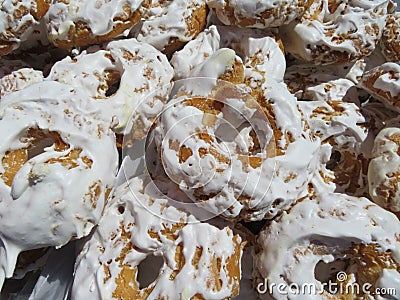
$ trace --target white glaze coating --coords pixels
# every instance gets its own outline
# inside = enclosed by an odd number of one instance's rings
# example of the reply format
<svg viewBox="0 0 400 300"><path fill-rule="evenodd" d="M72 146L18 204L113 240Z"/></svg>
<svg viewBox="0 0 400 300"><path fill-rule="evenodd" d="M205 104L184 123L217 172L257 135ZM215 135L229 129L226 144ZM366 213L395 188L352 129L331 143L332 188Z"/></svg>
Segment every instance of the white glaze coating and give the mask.
<svg viewBox="0 0 400 300"><path fill-rule="evenodd" d="M0 79L0 99L7 94L15 91L20 90L34 83L43 81L44 77L42 72L29 68L24 68L14 71L10 74L6 75Z"/></svg>
<svg viewBox="0 0 400 300"><path fill-rule="evenodd" d="M129 132L133 128L135 138L141 138L146 134L154 119L161 111L168 95L173 74L173 70L164 54L149 45L133 39L122 40L110 42L105 49L94 53L84 52L73 59L68 57L54 65L47 79L68 83L83 89L91 96L99 100L98 104L102 111L103 116L110 119L117 116L119 123L114 129L117 133ZM121 79L118 89L113 95L107 96L104 86L107 81L107 71L115 74Z"/></svg>
<svg viewBox="0 0 400 300"><path fill-rule="evenodd" d="M3 97L0 106L0 134L1 138L0 155L2 162L0 169L1 176L0 185L0 284L2 285L5 277L11 277L20 251L48 246L62 246L73 238L79 238L89 234L93 226L97 224L105 204L105 195L114 185L118 159L115 143L115 134L109 129L111 125L96 115L97 109L86 101L87 95L70 86L54 82L40 82L32 85L20 91L14 92ZM28 152L27 161L23 161L15 176L9 184L5 181L8 168L13 167L7 164L7 151L29 148L34 139L29 132L30 127L35 132L52 132L60 137L48 135L50 141L45 138ZM55 143L57 138L67 146L57 148Z"/></svg>
<svg viewBox="0 0 400 300"><path fill-rule="evenodd" d="M341 100L354 102L358 102L358 97L354 82L350 80L337 75L330 69L312 65L302 65L293 65L287 68L285 72L284 80L291 92L299 99L304 99L316 101ZM353 78L356 71L353 70L349 76Z"/></svg>
<svg viewBox="0 0 400 300"><path fill-rule="evenodd" d="M286 64L284 53L279 44L274 38L272 33L267 33L271 36L266 36L260 32L247 29L231 28L227 26L216 26L212 25L195 39L187 44L181 51L174 52L171 62L176 74L174 78L178 79L191 77L191 72L195 66L200 64L216 51L221 48L229 48L235 51L238 56L242 57L245 68L248 69L247 73L252 72L249 70L255 70L262 75L265 74L279 82L283 80Z"/></svg>
<svg viewBox="0 0 400 300"><path fill-rule="evenodd" d="M385 27L383 31L381 42L381 47L382 53L388 61L400 63L400 12L396 12L392 14L388 14Z"/></svg>
<svg viewBox="0 0 400 300"><path fill-rule="evenodd" d="M196 38L186 44L182 50L174 52L170 62L174 69L175 73L174 79L180 79L189 77L189 75L193 68L203 62L211 55L220 48L220 34L219 34L216 26L212 25L199 34Z"/></svg>
<svg viewBox="0 0 400 300"><path fill-rule="evenodd" d="M387 62L381 65L371 69L364 73L361 81L359 85L377 99L388 105L388 107L394 109L398 111L400 110L400 66L396 63Z"/></svg>
<svg viewBox="0 0 400 300"><path fill-rule="evenodd" d="M307 120L313 133L321 138L322 141L328 140L329 138L342 136L341 144L354 144L353 138L359 143L365 140L368 131L361 124L365 123L365 119L361 113L359 108L354 104L336 100L336 101L321 101L299 101L298 104L300 109ZM353 148L356 151L361 149ZM350 140L345 141L346 137Z"/></svg>
<svg viewBox="0 0 400 300"><path fill-rule="evenodd" d="M398 265L400 261L400 243L399 238L400 224L396 216L386 211L365 198L357 198L348 196L344 194L338 194L322 193L315 199L307 198L299 202L288 212L284 212L282 216L261 231L257 240L260 250L256 255L254 265L261 278L268 279L270 284L282 284L288 287L290 283L315 285L317 291L321 291L322 285L315 277L314 271L318 262L322 261L326 263L332 262L336 259L343 257L345 251L352 246L352 242L356 244L377 244L379 252L391 251L392 258ZM290 293L286 295L277 293L275 288L274 299L327 299L328 293L323 295L316 293L294 295ZM350 269L337 270L347 272L349 279L354 271ZM393 270L398 278L399 271Z"/></svg>
<svg viewBox="0 0 400 300"><path fill-rule="evenodd" d="M257 220L276 215L282 207L286 207L302 193L317 167L320 159L320 143L318 139L313 141L307 132L303 132L301 116L296 105L296 99L289 93L284 85L271 79L260 84L260 90L270 107L265 107L275 118L271 127L260 106L239 88L232 85L221 84L212 80L207 81L194 78L183 83L180 90L186 93L182 96L176 96L169 104L161 116L156 132L164 168L168 176L179 185L181 189L193 199L198 201L199 193L207 200L198 203L217 215L222 213L224 217L231 218L241 217L250 220ZM187 95L215 98L225 105L214 117L187 102L192 97ZM248 150L255 142L250 135L252 128L256 132L262 148L253 155ZM188 157L184 162L179 155L180 151L176 146L190 149ZM198 136L199 132L211 137L211 142ZM250 167L248 162L254 159L258 161L255 167ZM207 125L207 118L216 119ZM230 96L223 96L224 92L218 93L219 88ZM250 91L248 86L242 85L243 89ZM209 154L203 155L204 150ZM301 154L302 160L297 159ZM276 140L271 137L275 134Z"/></svg>
<svg viewBox="0 0 400 300"><path fill-rule="evenodd" d="M203 30L201 23L205 24L206 18L205 12L206 0L168 0L166 1L152 0L152 4L144 12L144 21L137 39L140 41L148 43L163 52L174 40L185 43L196 37L199 32ZM204 11L202 18L202 20L192 20L199 9ZM196 28L196 26L201 26L200 28Z"/></svg>
<svg viewBox="0 0 400 300"><path fill-rule="evenodd" d="M303 14L310 1L305 1L293 0L295 1L257 0L206 0L209 7L214 9L220 21L226 25L234 25L242 27L260 28L277 27L290 22Z"/></svg>
<svg viewBox="0 0 400 300"><path fill-rule="evenodd" d="M32 30L32 26L39 23L31 12L37 11L37 0L31 0L15 1L11 0L2 0L0 3L0 53L2 52L3 44L8 46L8 43L13 43L11 51L12 50L16 49L22 41L27 40Z"/></svg>
<svg viewBox="0 0 400 300"><path fill-rule="evenodd" d="M230 228L219 229L206 223L200 223L191 215L174 207L174 201L166 198L155 189L149 177L143 176L134 178L117 188L97 229L85 244L77 260L74 283L72 289L72 299L121 299L121 294L117 290L126 289L125 299L141 299L147 294L146 299L189 299L195 295L201 295L205 299L222 299L232 297L240 279L234 278L230 270L232 262L240 273L241 243L241 238L233 234ZM136 277L138 265L150 254L162 258L163 263L156 280L145 289L136 293L137 287ZM216 288L215 280L220 280L220 289ZM214 280L213 271L220 275ZM218 258L220 263L211 267ZM200 250L200 257L196 258L195 254ZM125 274L125 282L120 279ZM134 277L130 281L129 274ZM178 247L181 253L177 255Z"/></svg>
<svg viewBox="0 0 400 300"><path fill-rule="evenodd" d="M374 147L372 152L373 158L370 163L368 173L369 191L370 195L374 202L387 209L394 212L400 212L400 193L399 189L400 185L398 181L398 175L400 167L400 158L399 154L400 144L400 128L390 127L382 130L377 136L374 143Z"/></svg>
<svg viewBox="0 0 400 300"><path fill-rule="evenodd" d="M282 27L282 37L284 41L286 50L296 56L306 61L318 64L336 64L349 62L367 56L372 53L376 45L381 37L382 31L385 25L388 0L368 1L370 0L353 0L344 2L324 0L318 0L313 3L303 16L298 23L294 22L287 26ZM330 12L329 7L334 7L335 11Z"/></svg>
<svg viewBox="0 0 400 300"><path fill-rule="evenodd" d="M58 40L67 41L71 38L69 35L70 28L75 29L78 22L83 22L85 26L89 29L91 34L95 36L103 36L112 32L116 25L121 22L116 19L123 17L126 19L128 14L132 14L140 8L143 0L69 0L69 1L55 0L52 4L46 16L46 20L48 25L48 35L50 40L54 42Z"/></svg>

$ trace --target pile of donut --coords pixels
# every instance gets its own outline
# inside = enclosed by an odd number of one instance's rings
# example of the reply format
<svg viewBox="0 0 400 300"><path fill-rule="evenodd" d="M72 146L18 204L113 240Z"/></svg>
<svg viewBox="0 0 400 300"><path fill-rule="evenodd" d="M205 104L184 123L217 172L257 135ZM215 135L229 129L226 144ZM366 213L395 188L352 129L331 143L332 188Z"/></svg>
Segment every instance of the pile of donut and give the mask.
<svg viewBox="0 0 400 300"><path fill-rule="evenodd" d="M73 244L76 257L71 287L67 292L71 299L398 299L400 292L400 16L392 0L73 0L0 0L0 299L17 299L21 289L40 275L52 251ZM128 172L125 161L133 155L138 162L135 172ZM312 286L314 293L301 289L302 285Z"/></svg>

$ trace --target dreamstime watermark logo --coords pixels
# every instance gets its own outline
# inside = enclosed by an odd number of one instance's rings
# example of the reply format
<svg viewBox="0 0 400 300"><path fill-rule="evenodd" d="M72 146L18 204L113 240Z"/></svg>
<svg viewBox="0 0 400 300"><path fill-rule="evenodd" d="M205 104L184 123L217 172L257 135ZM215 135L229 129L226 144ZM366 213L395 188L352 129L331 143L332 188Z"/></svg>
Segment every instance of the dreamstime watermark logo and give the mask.
<svg viewBox="0 0 400 300"><path fill-rule="evenodd" d="M327 293L334 295L356 295L365 294L367 295L396 296L396 287L388 288L380 287L374 288L372 284L368 283L360 284L356 282L348 282L348 276L345 272L341 271L336 274L336 282L331 281L319 283L304 283L300 284L296 283L284 283L286 282L276 283L272 282L268 279L265 279L257 285L257 290L260 294L281 295L305 295L303 296L320 295Z"/></svg>

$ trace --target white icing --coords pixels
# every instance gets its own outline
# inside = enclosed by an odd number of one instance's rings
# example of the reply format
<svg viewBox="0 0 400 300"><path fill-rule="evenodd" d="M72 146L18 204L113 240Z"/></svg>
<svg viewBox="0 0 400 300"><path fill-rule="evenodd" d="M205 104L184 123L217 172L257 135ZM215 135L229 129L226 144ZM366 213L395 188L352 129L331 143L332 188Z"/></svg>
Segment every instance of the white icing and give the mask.
<svg viewBox="0 0 400 300"><path fill-rule="evenodd" d="M312 65L302 65L293 65L287 68L285 72L284 80L291 92L299 99L305 99L317 101L342 100L354 102L358 102L358 95L353 81L336 75L334 71L330 69ZM360 74L352 68L349 73L349 77L353 77L356 73L361 76L362 72Z"/></svg>
<svg viewBox="0 0 400 300"><path fill-rule="evenodd" d="M85 244L77 260L74 282L71 295L73 299L118 299L114 293L117 287L116 279L121 273L123 265L133 271L150 254L163 258L163 264L156 280L149 285L147 299L157 299L161 298L176 299L189 299L197 294L206 299L222 299L231 297L234 289L240 278L231 278L227 268L227 261L235 252L239 253L237 260L241 257L241 240L239 236L234 237L232 230L227 227L220 229L205 223L199 223L193 216L174 207L174 201L160 194L147 176L134 178L117 188L112 199L108 204L101 222L92 236ZM217 267L221 288L217 290L214 283L211 266L213 259L219 259L221 264ZM184 258L180 267L177 263L175 257L178 245L182 245L181 254ZM198 264L193 263L195 252L199 247L202 251ZM173 237L169 237L164 232L169 230L173 233ZM174 270L179 270L173 279ZM240 271L240 261L236 261L238 267ZM134 283L129 283L130 287L134 289ZM150 231L154 233L156 237L150 235ZM130 290L129 286L125 286L126 290ZM204 287L208 281L208 288ZM107 273L104 267L109 268Z"/></svg>
<svg viewBox="0 0 400 300"><path fill-rule="evenodd" d="M377 136L374 143L374 147L372 152L373 158L370 162L368 172L369 192L374 202L385 208L395 212L400 212L400 195L398 178L398 174L400 166L399 148L400 146L396 138L400 133L400 129L391 127L382 130Z"/></svg>
<svg viewBox="0 0 400 300"><path fill-rule="evenodd" d="M272 130L260 107L242 91L233 85L225 85L228 96L217 96L217 100L226 105L216 117L216 124L212 127L202 122L207 115L195 107L185 103L189 96L177 96L170 102L161 116L156 132L164 168L168 176L179 185L181 189L193 199L197 199L196 193L200 190L207 200L198 203L217 215L221 213L226 217L232 218L242 217L251 220L257 220L275 215L281 209L296 199L302 193L318 165L320 158L320 142L311 140L308 133L303 131L301 117L296 105L296 99L288 92L283 84L269 80L260 84L260 88L268 102L275 117L275 130L282 133L280 140L274 141L272 137ZM207 97L218 82L211 80L207 81L195 78L182 83L181 90L196 96ZM245 166L239 158L252 159L247 147L252 143L250 132L253 128L256 132L262 148L254 157L261 160L259 167ZM173 142L190 149L191 153L186 161L180 163L177 149L170 146ZM276 143L277 147L284 149L282 155L269 157L266 148L269 143ZM229 160L229 162L220 160L212 154L200 155L203 149L213 149ZM196 132L206 133L215 140L209 143L199 138ZM292 143L286 140L284 135L290 135L293 139ZM240 201L240 196L244 196L247 201ZM221 140L214 139L215 135ZM204 84L198 86L199 81ZM278 204L273 202L278 199Z"/></svg>
<svg viewBox="0 0 400 300"><path fill-rule="evenodd" d="M74 0L65 1L57 0L52 3L46 16L46 20L48 24L48 33L50 40L67 40L70 38L68 34L71 27L73 28L76 26L76 22L83 22L90 30L93 35L100 36L110 33L118 22L116 19L127 14L126 9L129 9L131 14L138 10L144 0Z"/></svg>
<svg viewBox="0 0 400 300"><path fill-rule="evenodd" d="M194 27L196 26L195 22L191 21L192 15L197 9L205 8L206 4L206 0L183 0L165 1L153 0L150 8L146 9L144 13L144 21L137 39L140 41L148 43L162 52L170 43L174 38L181 42L188 42L194 38L202 28L197 28L194 30L190 26Z"/></svg>
<svg viewBox="0 0 400 300"><path fill-rule="evenodd" d="M25 139L28 128L35 128L57 132L64 143L70 145L66 150L58 150L52 145L44 148L43 152L29 158L15 175L11 186L6 185L3 178L0 183L0 283L3 284L4 278L12 276L18 254L22 251L49 246L62 246L72 239L88 235L94 225L98 223L106 201L105 196L106 190L113 188L117 167L118 159L115 143L115 136L109 128L110 124L98 117L96 107L88 103L86 94L75 90L71 86L53 82L40 82L32 85L20 91L14 92L3 97L0 103L0 134L2 142L0 149L0 159L4 158L6 152L28 147L30 141ZM74 149L82 149L77 158L72 159L75 165L69 168L58 162L51 162L51 159L62 159ZM0 173L4 173L4 165L0 164ZM92 164L87 164L85 158L90 159ZM92 194L98 192L98 196Z"/></svg>
<svg viewBox="0 0 400 300"><path fill-rule="evenodd" d="M220 48L228 48L234 50L242 59L248 74L252 70L263 76L266 74L277 81L282 81L286 66L285 56L278 42L273 38L259 32L246 29L231 28L227 26L216 26L212 25L209 29L192 41L187 44L182 50L174 53L171 62L175 70L177 79L192 77L191 71L198 65L202 63L210 56Z"/></svg>
<svg viewBox="0 0 400 300"><path fill-rule="evenodd" d="M169 92L173 75L173 70L164 54L147 44L139 42L134 39L123 40L110 42L105 49L94 53L84 52L73 59L68 57L54 65L47 79L69 83L76 87L83 88L91 96L102 101L96 102L101 109L104 117L111 119L116 116L119 122L114 130L119 133L129 132L133 128L135 137L140 138L144 136L152 124L155 117L161 112ZM112 96L106 97L106 90L102 89L106 80L105 75L106 71L118 73L120 77L120 84L118 90Z"/></svg>
<svg viewBox="0 0 400 300"><path fill-rule="evenodd" d="M382 273L377 281L376 286L382 293L383 298L386 299L397 298L400 293L400 273L393 269L383 269ZM386 291L387 295L384 295Z"/></svg>
<svg viewBox="0 0 400 300"><path fill-rule="evenodd" d="M382 53L388 61L400 63L400 40L399 35L400 37L400 12L396 12L392 14L388 14L385 27L383 31L381 42L380 42Z"/></svg>
<svg viewBox="0 0 400 300"><path fill-rule="evenodd" d="M386 211L365 198L350 197L344 194L328 194L321 194L315 199L308 198L298 202L289 212L284 212L282 216L261 231L257 240L260 250L255 257L254 265L261 277L267 279L269 283L282 284L288 287L291 283L302 284L313 284L319 292L322 288L321 282L316 279L314 273L317 263L322 261L326 263L333 262L336 258L340 258L341 253L350 247L352 242L356 244L377 244L379 251L390 251L394 260L398 263L400 262L400 243L398 239L400 224L396 216ZM305 299L326 299L326 295L317 294L291 294L287 295L279 294L275 288L274 299ZM313 251L314 247L320 247L322 251ZM395 270L397 278L399 273Z"/></svg>
<svg viewBox="0 0 400 300"><path fill-rule="evenodd" d="M33 69L29 68L23 68L16 71L14 71L10 74L6 75L0 79L0 99L5 96L5 95L15 91L20 90L34 83L43 81L43 75L41 71L37 71Z"/></svg>
<svg viewBox="0 0 400 300"><path fill-rule="evenodd" d="M32 0L12 1L14 0L2 0L0 6L0 32L1 40L14 43L12 50L18 48L20 43L28 39L32 30L32 26L40 23L34 17L31 13L31 11L35 11L37 7L36 1Z"/></svg>
<svg viewBox="0 0 400 300"><path fill-rule="evenodd" d="M282 27L282 36L285 43L285 49L294 55L306 61L312 62L316 64L334 64L339 62L343 63L351 61L371 54L380 38L385 24L388 2L388 0L371 1L365 0L353 0L345 2L339 4L334 12L329 12L329 6L330 2L327 0L318 0L313 3L303 16L299 22L292 22L290 25Z"/></svg>
<svg viewBox="0 0 400 300"><path fill-rule="evenodd" d="M386 104L392 109L399 110L400 88L400 66L395 63L388 62L373 68L364 73L361 81L359 86L369 92L372 96Z"/></svg>
<svg viewBox="0 0 400 300"><path fill-rule="evenodd" d="M211 26L202 32L194 39L186 44L182 50L174 52L170 62L174 69L175 73L174 79L180 79L188 77L193 68L203 62L211 55L219 49L220 40L220 36L216 26Z"/></svg>

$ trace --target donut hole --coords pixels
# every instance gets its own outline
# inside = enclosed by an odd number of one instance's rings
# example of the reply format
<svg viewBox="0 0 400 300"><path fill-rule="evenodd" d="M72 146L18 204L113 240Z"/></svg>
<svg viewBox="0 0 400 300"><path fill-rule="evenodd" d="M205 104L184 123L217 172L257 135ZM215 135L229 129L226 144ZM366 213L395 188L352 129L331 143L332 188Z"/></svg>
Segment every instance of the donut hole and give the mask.
<svg viewBox="0 0 400 300"><path fill-rule="evenodd" d="M329 292L328 290L329 282L336 282L337 276L338 273L342 271L346 271L350 265L350 259L339 258L327 263L323 261L319 261L316 266L314 270L314 275L317 280L324 284L324 287L327 292Z"/></svg>
<svg viewBox="0 0 400 300"><path fill-rule="evenodd" d="M19 149L6 151L2 160L2 164L5 171L0 175L6 185L11 186L15 176L22 166L29 160L45 152L45 149L54 145L54 149L57 151L62 151L68 149L69 145L63 142L59 134L58 133L38 128L29 128L20 139L21 142L27 144L27 147Z"/></svg>
<svg viewBox="0 0 400 300"><path fill-rule="evenodd" d="M164 263L164 259L160 256L156 256L153 254L149 254L138 266L137 282L138 282L140 290L146 288L152 284L157 278Z"/></svg>
<svg viewBox="0 0 400 300"><path fill-rule="evenodd" d="M46 137L36 142L32 146L28 148L27 155L28 160L29 160L45 152L45 148L51 147L54 143L55 142L53 138L49 137Z"/></svg>
<svg viewBox="0 0 400 300"><path fill-rule="evenodd" d="M338 151L333 151L328 162L326 164L327 169L328 169L333 171L335 169L342 159L342 154Z"/></svg>
<svg viewBox="0 0 400 300"><path fill-rule="evenodd" d="M106 97L110 97L116 94L120 87L121 78L121 74L118 72L112 71L114 72L108 72L107 75L107 82L106 86L105 95Z"/></svg>

